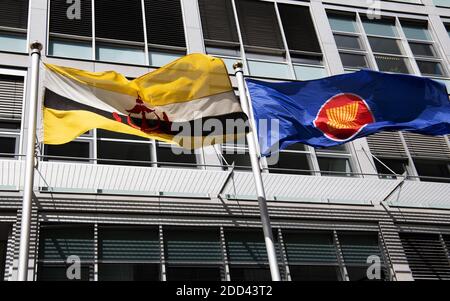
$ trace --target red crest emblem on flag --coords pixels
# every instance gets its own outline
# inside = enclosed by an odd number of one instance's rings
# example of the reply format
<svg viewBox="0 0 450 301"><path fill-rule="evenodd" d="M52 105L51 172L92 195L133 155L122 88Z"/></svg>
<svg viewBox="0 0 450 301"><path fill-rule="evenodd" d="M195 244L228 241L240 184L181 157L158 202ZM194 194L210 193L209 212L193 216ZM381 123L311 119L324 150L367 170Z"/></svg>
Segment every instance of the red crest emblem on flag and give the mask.
<svg viewBox="0 0 450 301"><path fill-rule="evenodd" d="M328 138L335 141L344 141L349 140L355 136L366 126L371 123L375 122L373 115L367 103L360 96L349 93L343 93L334 96L325 102L319 111L315 120L314 121L314 125Z"/></svg>

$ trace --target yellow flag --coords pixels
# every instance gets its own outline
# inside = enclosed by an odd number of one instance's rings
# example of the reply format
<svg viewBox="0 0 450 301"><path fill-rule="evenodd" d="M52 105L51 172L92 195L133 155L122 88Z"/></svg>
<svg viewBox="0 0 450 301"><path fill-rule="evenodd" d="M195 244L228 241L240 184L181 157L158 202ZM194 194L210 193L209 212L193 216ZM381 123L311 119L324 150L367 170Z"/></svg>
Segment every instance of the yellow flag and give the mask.
<svg viewBox="0 0 450 301"><path fill-rule="evenodd" d="M44 144L63 144L69 142L88 131L96 128L154 139L177 144L187 148L194 148L233 139L238 135L245 133L246 128L231 128L225 124L229 121L247 120L235 95L225 65L221 59L201 54L191 54L175 61L157 70L130 81L122 75L112 71L96 73L65 67L46 64L44 103L43 110Z"/></svg>

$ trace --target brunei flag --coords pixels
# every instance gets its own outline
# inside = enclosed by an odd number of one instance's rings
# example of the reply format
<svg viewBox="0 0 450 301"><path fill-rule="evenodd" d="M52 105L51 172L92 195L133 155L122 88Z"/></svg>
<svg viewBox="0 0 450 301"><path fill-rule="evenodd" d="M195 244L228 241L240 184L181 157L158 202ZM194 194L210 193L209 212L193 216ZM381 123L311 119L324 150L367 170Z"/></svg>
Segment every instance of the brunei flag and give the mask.
<svg viewBox="0 0 450 301"><path fill-rule="evenodd" d="M194 148L232 140L248 131L247 117L243 112L231 84L225 65L221 59L201 54L192 54L179 59L157 70L130 81L122 75L112 71L95 73L54 65L46 64L43 116L44 144L64 144L71 141L86 132L96 128L144 137L177 144L185 148ZM242 121L246 125L237 127Z"/></svg>

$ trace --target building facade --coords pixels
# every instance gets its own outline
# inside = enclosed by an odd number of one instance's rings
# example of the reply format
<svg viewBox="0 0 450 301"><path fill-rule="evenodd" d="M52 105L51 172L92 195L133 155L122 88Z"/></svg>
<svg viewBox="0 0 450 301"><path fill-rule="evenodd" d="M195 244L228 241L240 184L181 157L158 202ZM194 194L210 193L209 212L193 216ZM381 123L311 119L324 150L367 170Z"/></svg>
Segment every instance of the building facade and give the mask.
<svg viewBox="0 0 450 301"><path fill-rule="evenodd" d="M237 86L232 67L233 62L243 61L245 75L266 80L308 80L368 68L381 71L419 75L441 81L450 89L450 0L400 0L394 1L330 0L0 0L0 274L3 280L16 280L24 170L23 157L26 142L30 62L27 44L36 40L45 45L41 56L44 62L99 72L113 69L133 79L188 53L205 53L223 58L228 67L232 84ZM29 267L29 280L269 280L270 276L249 159L246 145L222 145L176 155L168 144L95 129L62 146L45 146L38 142ZM263 173L281 273L283 280L391 280L450 279L450 137L427 137L415 134L385 132L331 149L316 149L302 145L295 145L282 152L276 165L263 158ZM43 128L38 120L38 137ZM231 163L237 165L231 177Z"/></svg>

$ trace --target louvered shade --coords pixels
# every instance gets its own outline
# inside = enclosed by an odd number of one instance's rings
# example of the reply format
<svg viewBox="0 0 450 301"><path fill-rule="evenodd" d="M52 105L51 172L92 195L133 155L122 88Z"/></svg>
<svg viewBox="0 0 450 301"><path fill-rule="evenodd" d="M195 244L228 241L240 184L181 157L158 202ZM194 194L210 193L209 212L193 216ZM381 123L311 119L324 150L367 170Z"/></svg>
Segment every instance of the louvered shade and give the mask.
<svg viewBox="0 0 450 301"><path fill-rule="evenodd" d="M199 4L204 38L208 43L208 40L213 41L229 42L234 43L239 43L239 41L235 19L232 6L231 0L199 0Z"/></svg>
<svg viewBox="0 0 450 301"><path fill-rule="evenodd" d="M300 233L284 232L283 235L288 261L291 264L337 264L337 253L333 242L332 233Z"/></svg>
<svg viewBox="0 0 450 301"><path fill-rule="evenodd" d="M91 37L92 35L92 4L91 0L81 0L81 14L80 19L69 19L67 14L69 8L74 5L69 3L65 0L50 0L50 32L54 33L72 35L78 36Z"/></svg>
<svg viewBox="0 0 450 301"><path fill-rule="evenodd" d="M77 226L48 227L43 227L40 232L40 237L39 242L40 246L39 257L40 260L60 262L65 262L69 256L78 256L83 261L92 261L94 258L94 235L92 227L82 226Z"/></svg>
<svg viewBox="0 0 450 301"><path fill-rule="evenodd" d="M0 75L0 120L21 120L24 88L24 81L23 77L4 75Z"/></svg>
<svg viewBox="0 0 450 301"><path fill-rule="evenodd" d="M182 47L186 46L182 12L180 0L145 0L145 9L147 29L148 41L151 44L175 46Z"/></svg>
<svg viewBox="0 0 450 301"><path fill-rule="evenodd" d="M410 268L413 274L414 280L450 280L450 265L448 257L438 234L425 234L405 233L401 233L400 236L405 254Z"/></svg>
<svg viewBox="0 0 450 301"><path fill-rule="evenodd" d="M265 2L248 0L240 0L236 2L243 42L245 46L256 47L260 47L284 50L279 24L276 15L274 4L269 2Z"/></svg>
<svg viewBox="0 0 450 301"><path fill-rule="evenodd" d="M0 26L9 27L14 28L27 29L28 19L28 12L29 0L2 0L0 3Z"/></svg>
<svg viewBox="0 0 450 301"><path fill-rule="evenodd" d="M223 260L221 250L219 234L217 230L176 229L178 230L169 229L164 232L166 259L169 263L186 262L220 262Z"/></svg>
<svg viewBox="0 0 450 301"><path fill-rule="evenodd" d="M428 136L412 133L406 133L405 131L404 135L407 145L412 157L418 158L435 159L450 159L450 149L444 137L442 136Z"/></svg>
<svg viewBox="0 0 450 301"><path fill-rule="evenodd" d="M399 132L382 132L366 137L372 154L378 157L387 158L397 158L401 159L403 158L407 158L406 152L401 140Z"/></svg>
<svg viewBox="0 0 450 301"><path fill-rule="evenodd" d="M144 42L144 38L143 21L141 1L139 0L95 0L95 19L96 37L117 40L140 42Z"/></svg>
<svg viewBox="0 0 450 301"><path fill-rule="evenodd" d="M225 237L227 248L228 259L231 264L267 264L268 262L263 232L255 231L248 231L230 230L225 232ZM275 242L277 255L279 261L281 262L279 247L276 241ZM275 241L277 235L274 235Z"/></svg>
<svg viewBox="0 0 450 301"><path fill-rule="evenodd" d="M100 229L99 234L99 259L103 261L128 262L135 262L160 261L159 235L158 228L154 227L155 228L130 228L112 229L110 228Z"/></svg>
<svg viewBox="0 0 450 301"><path fill-rule="evenodd" d="M382 262L383 258L380 247L377 233L349 233L341 232L338 234L345 265L351 265L366 266L368 265L367 261L370 256L378 256Z"/></svg>
<svg viewBox="0 0 450 301"><path fill-rule="evenodd" d="M309 7L299 6L295 5L279 4L279 10L289 50L321 53L321 49L317 37L312 19L310 14Z"/></svg>

